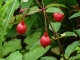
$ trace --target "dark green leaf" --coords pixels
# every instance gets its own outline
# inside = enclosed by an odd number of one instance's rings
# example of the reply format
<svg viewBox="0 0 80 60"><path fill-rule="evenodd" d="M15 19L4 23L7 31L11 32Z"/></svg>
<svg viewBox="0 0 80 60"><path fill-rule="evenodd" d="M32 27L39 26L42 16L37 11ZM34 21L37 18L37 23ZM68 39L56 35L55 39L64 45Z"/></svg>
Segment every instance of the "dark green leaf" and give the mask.
<svg viewBox="0 0 80 60"><path fill-rule="evenodd" d="M77 38L77 35L73 32L63 32L65 33L61 34L61 38L66 37L72 36L76 36Z"/></svg>
<svg viewBox="0 0 80 60"><path fill-rule="evenodd" d="M54 57L44 56L46 57L41 57L41 59L39 60L58 60Z"/></svg>
<svg viewBox="0 0 80 60"><path fill-rule="evenodd" d="M39 8L36 6L34 6L30 8L28 13L27 14L27 15L31 15L35 13L39 12Z"/></svg>
<svg viewBox="0 0 80 60"><path fill-rule="evenodd" d="M77 56L73 56L68 59L71 60L80 59L80 54L75 55Z"/></svg>
<svg viewBox="0 0 80 60"><path fill-rule="evenodd" d="M41 47L36 47L36 48L32 50L27 53L26 52L23 58L25 60L36 60L49 50L50 46L49 46L44 49L44 48L40 46Z"/></svg>
<svg viewBox="0 0 80 60"><path fill-rule="evenodd" d="M71 53L75 51L77 46L78 46L79 42L77 41L74 42L67 47L65 51L65 58L68 59Z"/></svg>
<svg viewBox="0 0 80 60"><path fill-rule="evenodd" d="M74 14L70 17L69 18L69 19L73 18L78 17L80 16L80 12L78 12Z"/></svg>
<svg viewBox="0 0 80 60"><path fill-rule="evenodd" d="M52 8L47 8L46 11L47 13L51 13L58 12L64 14L60 9L55 7L50 7Z"/></svg>
<svg viewBox="0 0 80 60"><path fill-rule="evenodd" d="M3 52L3 56L8 54L9 53L13 52L19 49L21 49L21 40L18 39L12 40L8 42L4 42L3 48L4 46Z"/></svg>
<svg viewBox="0 0 80 60"><path fill-rule="evenodd" d="M61 26L61 23L57 22L53 23L54 22L50 22L55 32L58 32ZM49 28L52 32L52 29L49 23Z"/></svg>
<svg viewBox="0 0 80 60"><path fill-rule="evenodd" d="M56 4L52 3L48 5L47 4L46 8L55 7L55 6L66 7L67 8L65 5L61 4Z"/></svg>
<svg viewBox="0 0 80 60"><path fill-rule="evenodd" d="M22 60L22 55L18 52L20 51L17 51L9 55L6 59L7 60Z"/></svg>
<svg viewBox="0 0 80 60"><path fill-rule="evenodd" d="M31 28L37 19L38 18L37 14L35 14L31 16L26 18L25 21L26 24L28 28L27 30L27 34L29 34L30 31L31 33Z"/></svg>
<svg viewBox="0 0 80 60"><path fill-rule="evenodd" d="M74 31L77 33L80 37L80 29L78 29Z"/></svg>
<svg viewBox="0 0 80 60"><path fill-rule="evenodd" d="M24 8L29 8L33 0L28 0L28 2L23 2L21 5L22 10Z"/></svg>
<svg viewBox="0 0 80 60"><path fill-rule="evenodd" d="M41 32L35 32L35 33L28 35L27 38L26 37L24 41L29 47L30 45L30 47L34 45L36 41L37 42L38 41L41 35Z"/></svg>

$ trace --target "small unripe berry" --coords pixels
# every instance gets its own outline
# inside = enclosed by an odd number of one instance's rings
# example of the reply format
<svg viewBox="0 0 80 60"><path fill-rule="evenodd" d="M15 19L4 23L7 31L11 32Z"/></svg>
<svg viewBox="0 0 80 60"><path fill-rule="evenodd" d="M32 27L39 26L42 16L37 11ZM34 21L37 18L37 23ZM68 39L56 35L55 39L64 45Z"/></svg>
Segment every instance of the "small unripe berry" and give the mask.
<svg viewBox="0 0 80 60"><path fill-rule="evenodd" d="M56 13L53 13L53 17L56 23L57 22L61 22L64 18L64 14L58 12L54 12Z"/></svg>
<svg viewBox="0 0 80 60"><path fill-rule="evenodd" d="M40 42L41 46L45 48L46 47L49 45L50 45L51 41L49 35L48 37L48 32L44 32L44 35L40 38Z"/></svg>
<svg viewBox="0 0 80 60"><path fill-rule="evenodd" d="M24 20L23 20L17 25L16 30L18 33L19 34L24 34L26 32L27 28L26 23L25 25Z"/></svg>
<svg viewBox="0 0 80 60"><path fill-rule="evenodd" d="M26 10L24 9L22 9L18 12L21 14Z"/></svg>

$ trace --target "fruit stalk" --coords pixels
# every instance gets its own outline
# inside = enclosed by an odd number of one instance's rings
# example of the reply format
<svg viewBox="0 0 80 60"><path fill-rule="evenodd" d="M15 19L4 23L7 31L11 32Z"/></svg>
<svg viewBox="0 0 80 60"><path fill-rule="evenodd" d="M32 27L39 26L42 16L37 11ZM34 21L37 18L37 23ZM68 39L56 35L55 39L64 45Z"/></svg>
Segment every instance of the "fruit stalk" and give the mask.
<svg viewBox="0 0 80 60"><path fill-rule="evenodd" d="M47 19L49 24L50 24L51 28L53 32L53 35L56 37L54 38L58 38L58 35L54 30L51 24L47 14L45 13ZM61 51L63 55L64 60L66 60L64 55L64 51L63 50L60 42L59 39L57 40Z"/></svg>
<svg viewBox="0 0 80 60"><path fill-rule="evenodd" d="M45 22L45 31L47 31L47 24L45 12L43 0L42 0L43 8L42 9L44 14Z"/></svg>

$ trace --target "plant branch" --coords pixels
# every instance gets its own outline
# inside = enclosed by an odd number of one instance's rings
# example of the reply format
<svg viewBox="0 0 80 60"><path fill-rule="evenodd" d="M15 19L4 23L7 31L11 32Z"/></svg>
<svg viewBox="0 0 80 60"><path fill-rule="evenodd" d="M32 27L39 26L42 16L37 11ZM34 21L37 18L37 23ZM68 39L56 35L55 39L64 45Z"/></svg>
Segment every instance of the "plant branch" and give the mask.
<svg viewBox="0 0 80 60"><path fill-rule="evenodd" d="M42 10L44 14L45 22L45 31L47 31L47 24L46 17L45 13L44 4L43 0L42 0L42 4L43 6Z"/></svg>
<svg viewBox="0 0 80 60"><path fill-rule="evenodd" d="M58 35L54 30L50 22L50 19L49 19L47 14L45 13L47 19L49 24L50 24L53 34L55 37L56 38L58 38ZM64 51L63 50L60 42L59 39L57 39L60 49L63 55L64 60L65 60Z"/></svg>
<svg viewBox="0 0 80 60"><path fill-rule="evenodd" d="M40 1L36 0L36 2L39 6L41 9L42 7L39 2Z"/></svg>
<svg viewBox="0 0 80 60"><path fill-rule="evenodd" d="M36 0L37 4L42 8L44 14L45 20L45 31L47 27L46 19L47 19L49 24L50 24L53 34L55 37L56 38L58 38L58 35L54 30L50 22L50 18L49 20L48 16L45 11L43 0L42 1L43 7L41 6L37 0ZM61 44L59 40L60 39L57 39L60 49L63 55L64 60L66 60L64 54Z"/></svg>

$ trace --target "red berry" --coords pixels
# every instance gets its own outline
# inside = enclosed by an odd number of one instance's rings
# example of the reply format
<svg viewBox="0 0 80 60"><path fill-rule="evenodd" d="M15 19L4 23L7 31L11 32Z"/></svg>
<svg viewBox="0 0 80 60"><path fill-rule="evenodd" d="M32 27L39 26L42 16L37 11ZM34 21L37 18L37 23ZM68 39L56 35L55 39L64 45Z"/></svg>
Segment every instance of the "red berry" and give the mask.
<svg viewBox="0 0 80 60"><path fill-rule="evenodd" d="M27 28L26 23L25 25L24 20L23 20L17 25L16 29L19 35L20 34L24 34L26 32Z"/></svg>
<svg viewBox="0 0 80 60"><path fill-rule="evenodd" d="M61 22L64 18L64 14L58 12L54 12L56 13L53 13L53 17L56 22Z"/></svg>
<svg viewBox="0 0 80 60"><path fill-rule="evenodd" d="M22 9L18 12L21 14L26 10L24 9Z"/></svg>
<svg viewBox="0 0 80 60"><path fill-rule="evenodd" d="M44 35L40 38L40 42L41 46L45 48L46 47L49 45L50 45L51 41L49 35L48 37L48 32L44 32Z"/></svg>

